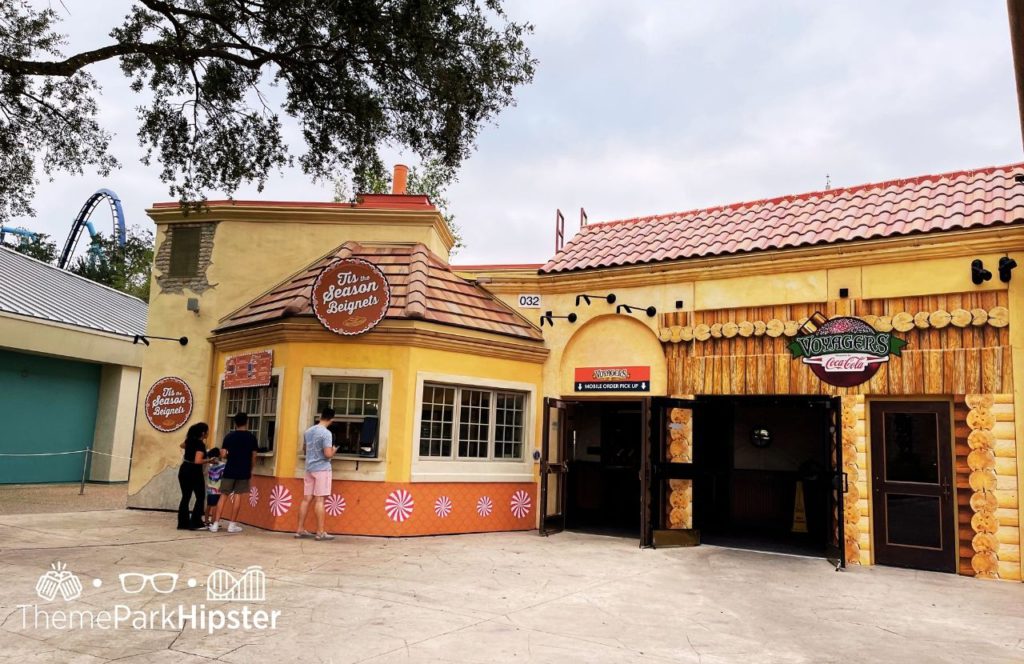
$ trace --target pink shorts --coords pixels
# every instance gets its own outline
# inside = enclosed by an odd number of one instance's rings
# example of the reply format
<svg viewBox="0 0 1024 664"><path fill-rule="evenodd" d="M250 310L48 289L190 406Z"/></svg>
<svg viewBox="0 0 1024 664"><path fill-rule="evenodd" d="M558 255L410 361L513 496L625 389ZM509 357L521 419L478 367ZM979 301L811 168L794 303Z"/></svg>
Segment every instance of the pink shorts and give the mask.
<svg viewBox="0 0 1024 664"><path fill-rule="evenodd" d="M304 476L304 495L321 496L327 496L331 494L332 470L318 471L306 472Z"/></svg>

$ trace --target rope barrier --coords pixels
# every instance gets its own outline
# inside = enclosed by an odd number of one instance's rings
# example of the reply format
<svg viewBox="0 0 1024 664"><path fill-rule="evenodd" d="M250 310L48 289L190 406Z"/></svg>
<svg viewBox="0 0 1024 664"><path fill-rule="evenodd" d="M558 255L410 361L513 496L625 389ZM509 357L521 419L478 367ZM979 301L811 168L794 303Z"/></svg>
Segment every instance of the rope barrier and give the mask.
<svg viewBox="0 0 1024 664"><path fill-rule="evenodd" d="M94 450L85 449L81 450L61 452L33 453L0 453L0 457L28 457L51 456L60 456L65 455L80 454L88 452L105 456L116 458L131 460L133 458L129 456L116 455Z"/></svg>

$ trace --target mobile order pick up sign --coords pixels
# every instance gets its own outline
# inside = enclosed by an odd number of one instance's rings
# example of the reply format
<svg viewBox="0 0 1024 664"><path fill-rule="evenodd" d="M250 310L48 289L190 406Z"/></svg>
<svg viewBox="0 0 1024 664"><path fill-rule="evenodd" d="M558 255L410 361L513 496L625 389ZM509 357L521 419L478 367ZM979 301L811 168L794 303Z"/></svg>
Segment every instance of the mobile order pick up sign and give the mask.
<svg viewBox="0 0 1024 664"><path fill-rule="evenodd" d="M650 366L615 366L613 367L579 367L575 369L575 391L580 392L650 392Z"/></svg>

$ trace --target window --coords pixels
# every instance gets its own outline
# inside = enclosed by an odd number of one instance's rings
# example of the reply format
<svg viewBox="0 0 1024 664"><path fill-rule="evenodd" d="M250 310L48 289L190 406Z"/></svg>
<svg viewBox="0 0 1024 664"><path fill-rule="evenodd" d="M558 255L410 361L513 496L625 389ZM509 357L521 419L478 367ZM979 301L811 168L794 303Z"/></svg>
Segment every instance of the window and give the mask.
<svg viewBox="0 0 1024 664"><path fill-rule="evenodd" d="M170 251L169 277L195 277L199 271L200 250L202 228L193 226L186 227L172 227L170 239L171 246Z"/></svg>
<svg viewBox="0 0 1024 664"><path fill-rule="evenodd" d="M226 390L227 401L223 419L225 432L233 430L233 416L239 412L245 412L249 417L248 428L258 439L261 453L273 454L276 430L278 377L273 375L270 385L262 387L245 388Z"/></svg>
<svg viewBox="0 0 1024 664"><path fill-rule="evenodd" d="M500 391L425 383L423 390L419 449L421 457L481 460L522 460L524 451L525 394L520 392Z"/></svg>
<svg viewBox="0 0 1024 664"><path fill-rule="evenodd" d="M335 418L330 428L338 454L377 458L378 454L378 438L381 385L381 380L351 379L321 379L316 381L316 412L311 415L314 424L324 408L331 407L335 412Z"/></svg>

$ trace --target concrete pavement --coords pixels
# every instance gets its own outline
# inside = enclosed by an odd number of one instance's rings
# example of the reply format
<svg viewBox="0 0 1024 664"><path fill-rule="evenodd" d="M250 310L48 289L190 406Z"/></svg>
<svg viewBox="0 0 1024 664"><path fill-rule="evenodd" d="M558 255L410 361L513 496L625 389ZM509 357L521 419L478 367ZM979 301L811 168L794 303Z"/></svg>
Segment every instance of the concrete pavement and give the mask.
<svg viewBox="0 0 1024 664"><path fill-rule="evenodd" d="M0 661L7 662L268 662L702 662L1024 662L1024 585L1006 582L984 582L956 576L874 567L835 573L825 561L713 548L639 550L633 541L567 532L546 539L528 532L403 539L343 538L321 543L249 528L239 535L176 532L172 513L117 511L0 516ZM37 626L35 608L52 612L75 610L98 613L122 604L126 610L153 612L167 605L220 610L243 607L280 611L277 629L214 631L158 623L153 629L56 629ZM207 575L221 567L239 575L250 565L262 566L266 575L266 602L241 603L207 600ZM59 559L83 586L80 599L44 601L36 595L37 580ZM126 572L179 574L175 591L162 595L149 586L135 594L124 593L117 576Z"/></svg>

